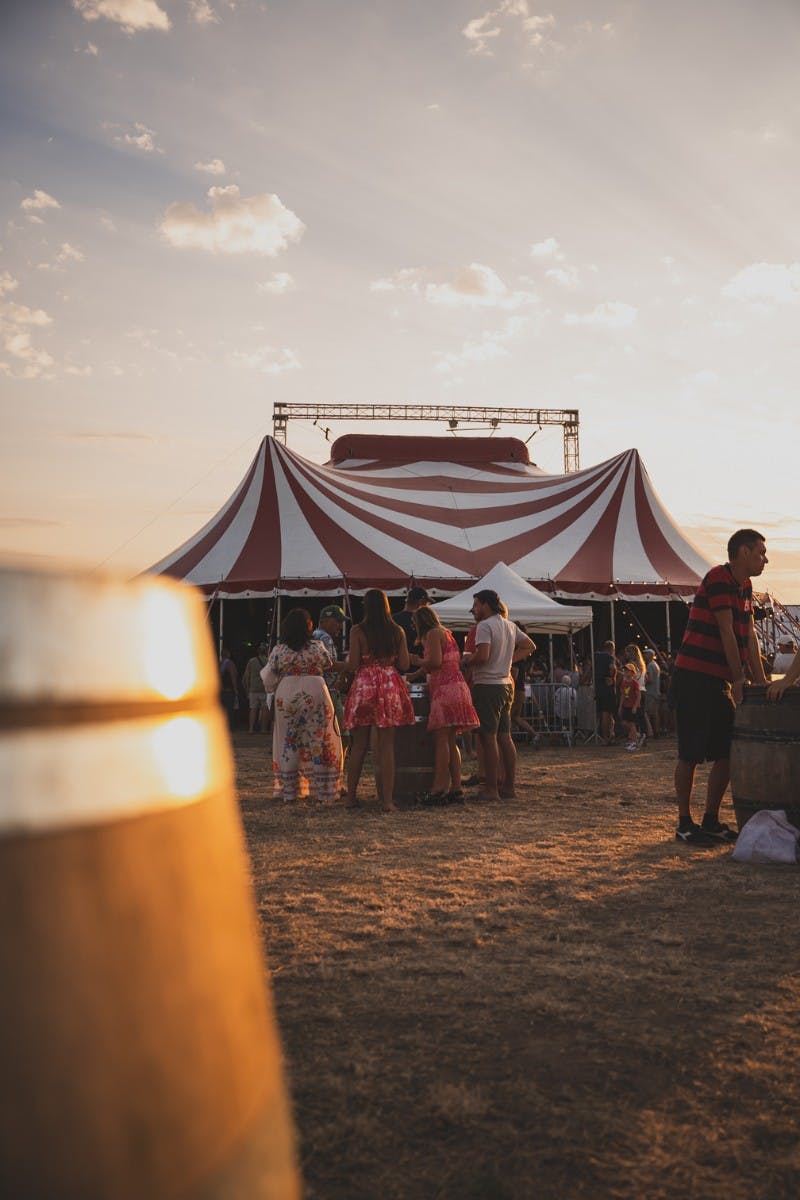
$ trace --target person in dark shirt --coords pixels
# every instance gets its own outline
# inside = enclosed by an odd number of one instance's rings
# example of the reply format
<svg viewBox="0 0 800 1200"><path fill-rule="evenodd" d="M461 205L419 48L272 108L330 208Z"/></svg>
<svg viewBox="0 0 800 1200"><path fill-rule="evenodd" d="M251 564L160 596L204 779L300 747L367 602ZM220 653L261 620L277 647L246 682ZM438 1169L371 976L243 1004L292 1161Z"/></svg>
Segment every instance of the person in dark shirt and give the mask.
<svg viewBox="0 0 800 1200"><path fill-rule="evenodd" d="M613 740L614 718L617 708L616 685L617 670L615 655L615 644L611 639L603 644L602 650L595 654L594 668L595 696L599 718L600 738L605 743L610 745Z"/></svg>
<svg viewBox="0 0 800 1200"><path fill-rule="evenodd" d="M736 834L719 820L719 809L730 779L729 760L736 704L741 702L748 672L755 683L766 684L760 651L754 629L751 577L760 575L768 561L764 536L751 528L737 531L728 541L728 562L712 568L702 581L691 608L684 637L674 665L671 684L676 716L678 739L678 761L674 775L679 814L676 839L690 845L708 845L720 841L735 842ZM705 760L713 763L708 779L706 809L700 827L691 817L691 799L696 766Z"/></svg>
<svg viewBox="0 0 800 1200"><path fill-rule="evenodd" d="M425 588L415 585L408 590L404 609L393 615L394 622L402 628L406 637L409 652L419 655L422 649L418 644L416 629L414 622L414 613L420 608L430 604L430 598Z"/></svg>

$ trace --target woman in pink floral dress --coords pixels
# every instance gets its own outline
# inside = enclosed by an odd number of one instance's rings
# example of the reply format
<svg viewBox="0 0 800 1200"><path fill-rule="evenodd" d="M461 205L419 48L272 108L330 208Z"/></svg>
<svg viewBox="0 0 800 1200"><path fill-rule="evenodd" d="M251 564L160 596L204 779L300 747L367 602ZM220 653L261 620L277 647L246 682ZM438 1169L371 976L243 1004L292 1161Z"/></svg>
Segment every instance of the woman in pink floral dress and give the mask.
<svg viewBox="0 0 800 1200"><path fill-rule="evenodd" d="M413 614L419 642L424 648L424 658L417 660L428 675L430 698L430 714L427 729L433 733L435 746L434 778L428 802L435 804L464 801L461 786L461 757L457 741L459 730L479 727L480 722L471 700L469 688L460 668L460 653L452 633L441 625L436 613L430 607L422 607Z"/></svg>
<svg viewBox="0 0 800 1200"><path fill-rule="evenodd" d="M414 724L414 712L406 684L399 672L409 669L409 657L406 637L402 629L392 620L387 597L379 589L370 589L364 595L364 618L352 629L347 665L356 674L345 703L344 726L351 734L351 746L347 770L347 808L358 808L357 791L371 729L376 728L379 767L384 810L394 810L393 793L395 777L394 739L396 726Z"/></svg>
<svg viewBox="0 0 800 1200"><path fill-rule="evenodd" d="M324 645L312 637L313 626L309 613L302 608L288 612L281 625L280 642L275 646L261 675L268 695L274 692L273 766L276 782L285 802L291 802L298 798L302 776L311 777L316 786L317 800L327 804L335 803L340 792L342 768L342 744L335 718L335 710L323 676L331 667L331 657Z"/></svg>

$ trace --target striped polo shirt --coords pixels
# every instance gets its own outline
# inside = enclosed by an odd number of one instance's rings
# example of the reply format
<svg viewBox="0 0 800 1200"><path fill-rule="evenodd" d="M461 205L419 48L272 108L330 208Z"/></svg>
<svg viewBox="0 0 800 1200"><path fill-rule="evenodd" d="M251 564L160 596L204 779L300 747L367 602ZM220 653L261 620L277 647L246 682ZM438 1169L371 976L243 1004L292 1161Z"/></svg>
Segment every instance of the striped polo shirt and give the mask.
<svg viewBox="0 0 800 1200"><path fill-rule="evenodd" d="M748 662L748 642L752 612L752 586L749 578L740 585L735 579L729 565L725 564L711 569L704 578L692 604L683 640L675 662L677 668L693 671L731 681L732 677L725 654L716 614L723 610L732 610L733 628L743 664Z"/></svg>

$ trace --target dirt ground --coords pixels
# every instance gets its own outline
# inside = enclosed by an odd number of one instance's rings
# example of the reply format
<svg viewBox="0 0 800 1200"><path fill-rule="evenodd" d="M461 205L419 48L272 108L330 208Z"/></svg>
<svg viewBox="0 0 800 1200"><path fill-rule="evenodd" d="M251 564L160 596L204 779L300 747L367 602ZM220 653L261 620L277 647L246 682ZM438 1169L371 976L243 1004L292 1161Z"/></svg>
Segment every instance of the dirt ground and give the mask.
<svg viewBox="0 0 800 1200"><path fill-rule="evenodd" d="M237 734L235 751L241 805L299 1135L302 1168L308 1200L599 1200L795 1200L800 1193L800 970L797 868L738 866L724 846L691 850L675 843L671 783L675 746L669 738L632 755L620 747L521 748L519 797L499 804L389 813L273 802L266 737Z"/></svg>

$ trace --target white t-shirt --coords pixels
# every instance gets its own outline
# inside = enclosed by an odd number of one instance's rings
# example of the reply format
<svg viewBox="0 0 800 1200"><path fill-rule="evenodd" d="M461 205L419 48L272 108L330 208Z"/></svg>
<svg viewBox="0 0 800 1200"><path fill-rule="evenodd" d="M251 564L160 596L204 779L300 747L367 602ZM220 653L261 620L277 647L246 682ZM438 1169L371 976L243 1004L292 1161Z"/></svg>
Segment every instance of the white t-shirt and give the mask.
<svg viewBox="0 0 800 1200"><path fill-rule="evenodd" d="M772 672L773 675L783 675L787 673L795 659L796 655L792 652L779 651L776 655L773 663Z"/></svg>
<svg viewBox="0 0 800 1200"><path fill-rule="evenodd" d="M490 648L488 661L473 667L472 673L474 684L509 684L513 682L510 671L515 647L524 640L525 636L515 624L495 613L489 618L478 623L476 633L476 647L482 644L488 644Z"/></svg>

